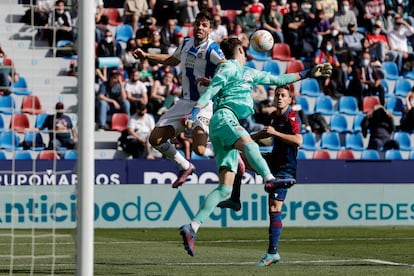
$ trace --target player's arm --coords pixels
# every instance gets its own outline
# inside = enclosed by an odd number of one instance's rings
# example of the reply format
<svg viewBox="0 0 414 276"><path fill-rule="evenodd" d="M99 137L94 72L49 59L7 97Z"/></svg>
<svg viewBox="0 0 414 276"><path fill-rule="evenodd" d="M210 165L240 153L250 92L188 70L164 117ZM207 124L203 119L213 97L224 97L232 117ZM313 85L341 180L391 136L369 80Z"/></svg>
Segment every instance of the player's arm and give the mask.
<svg viewBox="0 0 414 276"><path fill-rule="evenodd" d="M221 63L217 69L217 70L207 89L199 99L193 108L191 113L186 115L181 118L182 124L188 128L191 128L193 123L196 119L199 112L201 108L205 107L211 99L213 97L226 85L229 75L234 69L227 63Z"/></svg>
<svg viewBox="0 0 414 276"><path fill-rule="evenodd" d="M277 131L271 126L265 126L262 131L256 133L251 135L252 139L254 140L258 140L266 138L272 137L281 141L285 143L299 147L301 146L303 142L303 138L301 134L288 134Z"/></svg>
<svg viewBox="0 0 414 276"><path fill-rule="evenodd" d="M296 82L302 79L309 78L309 77L316 78L320 77L325 78L329 77L332 73L332 67L328 62L323 64L319 64L315 66L311 69L304 70L297 73L286 74L277 76L272 75L271 73L252 69L254 73L253 78L256 84L281 86Z"/></svg>
<svg viewBox="0 0 414 276"><path fill-rule="evenodd" d="M171 66L175 66L179 64L180 62L181 61L172 55L166 54L161 54L147 53L142 50L143 49L138 48L133 52L133 56L138 59L147 59L152 62Z"/></svg>

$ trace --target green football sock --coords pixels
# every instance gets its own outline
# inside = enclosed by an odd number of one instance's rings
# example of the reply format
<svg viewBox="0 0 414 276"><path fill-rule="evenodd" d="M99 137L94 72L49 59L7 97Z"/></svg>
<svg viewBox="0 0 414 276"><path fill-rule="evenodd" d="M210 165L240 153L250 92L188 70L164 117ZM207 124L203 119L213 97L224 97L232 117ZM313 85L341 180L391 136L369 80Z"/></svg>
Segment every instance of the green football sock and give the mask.
<svg viewBox="0 0 414 276"><path fill-rule="evenodd" d="M218 203L225 199L229 197L232 190L232 186L221 184L219 184L207 197L204 201L201 207L194 218L194 220L199 221L197 222L203 223L210 215L216 207Z"/></svg>
<svg viewBox="0 0 414 276"><path fill-rule="evenodd" d="M258 145L254 142L251 142L244 145L244 152L249 163L258 174L264 178L269 175L271 174L271 172L267 164L265 159L263 158Z"/></svg>

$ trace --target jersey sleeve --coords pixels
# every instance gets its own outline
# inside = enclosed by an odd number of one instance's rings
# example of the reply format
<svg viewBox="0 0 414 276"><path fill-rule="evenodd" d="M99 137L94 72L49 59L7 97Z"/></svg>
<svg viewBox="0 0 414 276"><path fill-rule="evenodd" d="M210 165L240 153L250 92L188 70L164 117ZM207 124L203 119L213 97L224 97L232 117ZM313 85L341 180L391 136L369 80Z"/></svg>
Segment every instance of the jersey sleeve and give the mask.
<svg viewBox="0 0 414 276"><path fill-rule="evenodd" d="M216 72L207 89L199 99L197 103L203 107L207 105L208 101L213 97L227 84L229 77L232 74L230 73L235 71L235 68L228 62L226 62L219 65Z"/></svg>
<svg viewBox="0 0 414 276"><path fill-rule="evenodd" d="M214 42L214 43L211 44L210 61L212 63L216 65L223 61L225 58L223 53L220 48L218 44Z"/></svg>
<svg viewBox="0 0 414 276"><path fill-rule="evenodd" d="M257 69L249 68L251 69L251 73L254 81L254 84L268 85L272 85L281 86L292 83L296 81L296 74L294 73L275 76L268 72L256 70Z"/></svg>

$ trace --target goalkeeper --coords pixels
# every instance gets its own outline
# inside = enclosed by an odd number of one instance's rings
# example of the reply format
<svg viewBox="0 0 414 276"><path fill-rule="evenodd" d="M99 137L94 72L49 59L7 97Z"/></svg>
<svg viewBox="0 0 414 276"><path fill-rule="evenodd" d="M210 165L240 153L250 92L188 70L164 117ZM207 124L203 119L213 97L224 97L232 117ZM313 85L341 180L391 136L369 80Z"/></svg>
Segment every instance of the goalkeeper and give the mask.
<svg viewBox="0 0 414 276"><path fill-rule="evenodd" d="M305 70L297 73L274 76L267 72L259 71L245 66L246 60L244 50L239 39L233 37L223 41L220 46L227 60L219 65L215 74L204 94L200 97L190 114L183 116L182 121L187 128L191 128L192 124L195 120L200 109L206 105L210 99L214 98L213 113L209 127L210 137L214 150L219 177L219 184L207 197L190 224L182 225L180 230L185 248L189 255L194 256L194 245L197 232L200 226L210 215L219 202L229 197L238 167L238 151L242 151L251 167L264 178L266 192L271 193L279 187L279 183L271 172L265 160L260 153L259 147L252 139L248 132L240 125L239 120L247 118L254 113L254 104L251 92L253 86L258 84L282 86L309 77L329 77L332 71L331 64L321 64L316 66L311 70Z"/></svg>

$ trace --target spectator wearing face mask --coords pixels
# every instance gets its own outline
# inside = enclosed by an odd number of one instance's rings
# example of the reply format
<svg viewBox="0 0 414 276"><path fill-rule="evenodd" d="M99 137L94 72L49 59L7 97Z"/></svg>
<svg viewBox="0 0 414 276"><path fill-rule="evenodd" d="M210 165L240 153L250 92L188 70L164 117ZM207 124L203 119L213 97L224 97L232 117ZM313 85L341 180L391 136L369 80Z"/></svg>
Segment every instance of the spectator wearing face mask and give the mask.
<svg viewBox="0 0 414 276"><path fill-rule="evenodd" d="M404 69L403 67L405 62L410 62L414 60L414 54L409 51L408 44L408 37L414 35L414 28L397 13L394 18L394 27L392 31L388 33L387 37L390 48L392 52L396 54L396 58L395 61L399 67L401 74ZM410 67L406 69L411 69Z"/></svg>
<svg viewBox="0 0 414 276"><path fill-rule="evenodd" d="M342 4L337 13L335 14L333 19L334 23L338 24L339 28L339 31L345 34L349 34L349 30L348 27L350 24L357 25L357 19L355 14L353 10L350 9L350 5L349 1L345 0L346 1L342 1Z"/></svg>
<svg viewBox="0 0 414 276"><path fill-rule="evenodd" d="M55 3L55 9L50 12L47 25L44 27L49 28L48 36L49 46L57 45L55 44L61 40L68 40L74 42L74 36L72 23L72 19L69 11L65 11L65 2L62 0L57 0Z"/></svg>
<svg viewBox="0 0 414 276"><path fill-rule="evenodd" d="M52 149L57 150L60 148L75 149L78 136L75 128L69 116L64 113L64 105L62 102L58 102L55 107L56 114L48 115L45 120L43 124L39 129L40 130L48 129L49 137L48 149Z"/></svg>

